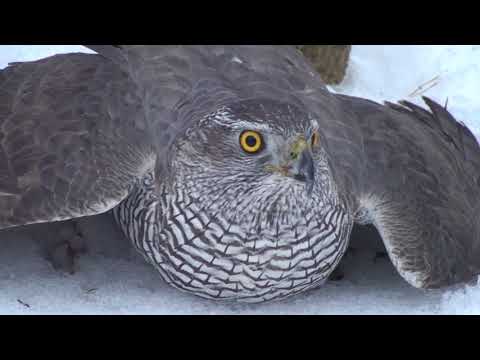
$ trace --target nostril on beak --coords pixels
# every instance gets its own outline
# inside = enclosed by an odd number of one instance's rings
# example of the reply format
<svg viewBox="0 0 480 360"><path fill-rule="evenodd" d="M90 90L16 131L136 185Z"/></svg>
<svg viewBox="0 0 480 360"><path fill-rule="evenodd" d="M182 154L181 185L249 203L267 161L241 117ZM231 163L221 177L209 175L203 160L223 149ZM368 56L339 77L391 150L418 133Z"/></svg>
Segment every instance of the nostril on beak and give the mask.
<svg viewBox="0 0 480 360"><path fill-rule="evenodd" d="M306 182L307 180L306 176L303 174L295 174L293 177L295 180L303 182Z"/></svg>

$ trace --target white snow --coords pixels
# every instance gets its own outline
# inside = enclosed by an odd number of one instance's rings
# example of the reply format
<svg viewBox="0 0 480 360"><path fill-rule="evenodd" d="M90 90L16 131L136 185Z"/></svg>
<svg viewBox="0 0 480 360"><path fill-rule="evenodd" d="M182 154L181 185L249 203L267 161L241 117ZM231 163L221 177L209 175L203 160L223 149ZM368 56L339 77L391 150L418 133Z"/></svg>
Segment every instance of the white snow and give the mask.
<svg viewBox="0 0 480 360"><path fill-rule="evenodd" d="M351 57L345 80L340 86L333 88L337 92L344 93L355 96L366 97L378 102L387 100L392 102L404 99L425 106L420 96L425 95L443 104L448 100L448 110L458 119L464 122L478 138L480 134L480 102L477 97L480 92L480 45L452 45L448 46L438 45L425 46L421 45L385 46L371 45L373 46L353 46Z"/></svg>
<svg viewBox="0 0 480 360"><path fill-rule="evenodd" d="M53 269L45 259L41 245L45 238L55 238L60 224L31 226L0 231L0 314L130 314L149 313L172 314L480 314L480 285L459 287L455 290L425 291L414 289L398 275L388 259L382 258L374 261L375 247L366 247L347 255L344 262L346 276L342 281L329 283L323 287L280 302L263 305L245 305L213 302L185 294L163 283L156 271L141 258L119 232L108 213L102 216L81 219L80 227L88 244L88 253L78 258L75 275L67 275ZM424 94L442 103L448 98L448 108L456 118L466 123L476 135L480 135L480 63L480 46L354 46L346 79L340 86L334 87L333 91L370 98L376 101L407 99L422 104L419 93L411 95L423 83ZM0 68L5 67L8 62L33 60L58 53L88 51L83 46L0 46Z"/></svg>
<svg viewBox="0 0 480 360"><path fill-rule="evenodd" d="M84 46L76 45L53 45L55 46L47 45L0 45L0 69L7 67L8 63L20 61L32 61L54 55L59 54L75 52L94 53L94 52Z"/></svg>

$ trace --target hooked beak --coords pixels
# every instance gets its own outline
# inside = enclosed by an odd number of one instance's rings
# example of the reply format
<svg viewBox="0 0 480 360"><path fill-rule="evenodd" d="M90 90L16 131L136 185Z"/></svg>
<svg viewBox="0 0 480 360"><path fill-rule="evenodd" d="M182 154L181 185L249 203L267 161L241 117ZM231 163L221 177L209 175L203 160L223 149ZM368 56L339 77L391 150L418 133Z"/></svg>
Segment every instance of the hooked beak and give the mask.
<svg viewBox="0 0 480 360"><path fill-rule="evenodd" d="M293 177L297 180L302 181L306 183L306 190L309 196L311 193L313 188L314 178L314 165L312 156L311 149L308 147L301 152L299 156L298 167L297 171Z"/></svg>
<svg viewBox="0 0 480 360"><path fill-rule="evenodd" d="M275 166L269 166L270 169L283 175L305 183L307 194L310 195L313 189L314 177L314 165L311 148L309 144L303 136L301 136L294 141L285 157L283 164L277 167Z"/></svg>

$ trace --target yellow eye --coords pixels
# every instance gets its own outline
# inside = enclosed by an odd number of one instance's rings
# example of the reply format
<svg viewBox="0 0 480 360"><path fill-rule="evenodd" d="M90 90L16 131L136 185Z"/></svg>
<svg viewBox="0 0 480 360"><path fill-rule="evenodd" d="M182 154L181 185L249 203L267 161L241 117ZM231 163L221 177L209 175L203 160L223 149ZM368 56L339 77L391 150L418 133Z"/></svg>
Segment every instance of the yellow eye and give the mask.
<svg viewBox="0 0 480 360"><path fill-rule="evenodd" d="M317 131L315 131L312 136L311 139L311 146L314 147L318 145L319 143L319 136Z"/></svg>
<svg viewBox="0 0 480 360"><path fill-rule="evenodd" d="M263 145L263 140L261 134L255 131L249 130L245 130L247 131L242 132L240 136L240 144L243 150L248 153L256 153L262 149Z"/></svg>

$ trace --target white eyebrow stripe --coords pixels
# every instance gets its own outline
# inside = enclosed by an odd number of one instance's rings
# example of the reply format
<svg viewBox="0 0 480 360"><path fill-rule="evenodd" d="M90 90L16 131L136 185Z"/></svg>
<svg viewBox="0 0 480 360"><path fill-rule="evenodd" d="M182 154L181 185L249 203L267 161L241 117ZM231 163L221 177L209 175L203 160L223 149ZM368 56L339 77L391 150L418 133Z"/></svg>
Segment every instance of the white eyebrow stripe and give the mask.
<svg viewBox="0 0 480 360"><path fill-rule="evenodd" d="M231 61L239 63L243 63L243 61L239 58L236 56L234 56Z"/></svg>
<svg viewBox="0 0 480 360"><path fill-rule="evenodd" d="M272 129L268 124L264 124L256 122L250 122L248 121L235 119L232 114L227 111L223 111L221 112L217 112L216 116L214 116L211 120L216 123L220 125L229 125L232 129L237 130L249 130L268 131Z"/></svg>
<svg viewBox="0 0 480 360"><path fill-rule="evenodd" d="M238 120L231 124L231 127L236 130L244 129L247 130L252 130L267 131L271 130L270 126L266 124L247 122L249 121Z"/></svg>

